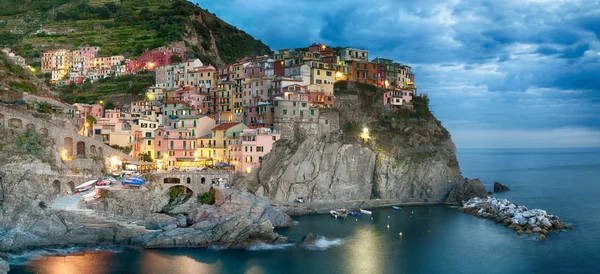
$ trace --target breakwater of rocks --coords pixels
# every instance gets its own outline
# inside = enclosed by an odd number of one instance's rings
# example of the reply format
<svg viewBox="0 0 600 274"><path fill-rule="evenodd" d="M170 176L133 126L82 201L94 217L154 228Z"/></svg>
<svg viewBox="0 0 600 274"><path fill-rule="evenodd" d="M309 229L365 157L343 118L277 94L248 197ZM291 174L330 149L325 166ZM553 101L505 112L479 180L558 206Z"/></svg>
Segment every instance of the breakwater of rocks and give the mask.
<svg viewBox="0 0 600 274"><path fill-rule="evenodd" d="M560 221L558 216L547 214L546 210L536 209L529 209L524 206L520 206L505 199L501 199L493 197L483 198L475 197L465 202L459 211L471 214L481 218L493 219L497 223L502 223L510 228L515 230L519 234L526 234L539 233L538 239L544 240L549 233L553 231L560 231L564 229L572 229L572 226L564 223Z"/></svg>

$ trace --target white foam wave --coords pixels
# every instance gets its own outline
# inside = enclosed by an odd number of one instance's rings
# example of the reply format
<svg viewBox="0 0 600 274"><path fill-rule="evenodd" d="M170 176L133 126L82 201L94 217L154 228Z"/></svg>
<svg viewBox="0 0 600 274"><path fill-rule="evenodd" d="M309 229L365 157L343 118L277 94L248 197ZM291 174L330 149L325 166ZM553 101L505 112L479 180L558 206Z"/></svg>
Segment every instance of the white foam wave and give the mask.
<svg viewBox="0 0 600 274"><path fill-rule="evenodd" d="M342 245L344 243L343 239L328 239L324 237L321 237L315 241L315 243L306 246L307 249L316 250L325 250L331 247L338 246Z"/></svg>
<svg viewBox="0 0 600 274"><path fill-rule="evenodd" d="M294 246L294 244L271 244L259 243L252 246L248 247L248 250L254 251L273 250L281 250Z"/></svg>

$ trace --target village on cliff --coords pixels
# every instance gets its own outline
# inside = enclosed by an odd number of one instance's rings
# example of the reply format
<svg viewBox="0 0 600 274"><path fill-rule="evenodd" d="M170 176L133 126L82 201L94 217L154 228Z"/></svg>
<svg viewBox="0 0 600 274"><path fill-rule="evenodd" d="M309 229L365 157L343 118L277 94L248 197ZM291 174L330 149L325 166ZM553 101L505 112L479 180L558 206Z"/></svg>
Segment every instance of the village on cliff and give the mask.
<svg viewBox="0 0 600 274"><path fill-rule="evenodd" d="M216 168L249 173L260 166L263 159L276 141L290 137L294 123L311 122L327 128L329 116L320 114L336 107L334 84L339 81L350 81L386 88L381 100L386 109L412 108L412 99L417 92L411 67L383 58L375 58L369 61L369 51L362 49L329 47L323 44L314 44L305 49L285 49L277 51L271 56L246 57L217 68L198 59L187 60L183 49L174 47L147 50L141 56L130 60L120 56L98 56L99 47L84 46L75 50L59 49L44 52L41 57L41 71L50 74L52 85L81 85L87 81L94 82L106 78L151 71L155 72L155 85L145 90L145 99L126 105L118 105L113 109L105 109L103 100L92 104L75 103L57 111L71 114L80 121L80 135L88 136L125 152L140 161L122 162L116 158L111 166L140 172L156 170L198 170ZM78 156L80 150L72 147L62 149L61 156L65 162ZM15 63L30 68L21 57L5 51Z"/></svg>

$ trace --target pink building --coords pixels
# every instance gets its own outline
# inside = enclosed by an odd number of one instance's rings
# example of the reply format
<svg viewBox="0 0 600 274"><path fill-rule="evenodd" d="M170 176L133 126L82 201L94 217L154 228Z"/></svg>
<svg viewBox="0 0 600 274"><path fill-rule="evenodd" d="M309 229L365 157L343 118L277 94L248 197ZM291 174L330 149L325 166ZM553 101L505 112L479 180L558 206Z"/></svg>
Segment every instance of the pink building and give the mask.
<svg viewBox="0 0 600 274"><path fill-rule="evenodd" d="M249 65L244 68L244 78L260 77L265 75L265 71L264 67L265 67L264 63L260 62L251 62Z"/></svg>
<svg viewBox="0 0 600 274"><path fill-rule="evenodd" d="M97 118L101 118L104 117L104 108L103 106L99 104L95 104L93 105L76 103L76 104L72 105L75 106L81 115L81 118L85 118L85 115L89 115Z"/></svg>
<svg viewBox="0 0 600 274"><path fill-rule="evenodd" d="M259 128L255 129L244 129L240 134L240 143L238 147L240 152L235 154L237 154L239 158L232 161L236 166L236 170L246 172L250 172L256 168L259 168L263 159L272 149L274 142L280 139L280 134L272 131L271 129L265 128Z"/></svg>
<svg viewBox="0 0 600 274"><path fill-rule="evenodd" d="M176 129L163 127L159 127L155 132L155 159L161 160L163 165L167 166L168 169L172 168L176 166L181 166L181 163L188 162L195 157L196 136L192 136L192 130L181 128Z"/></svg>
<svg viewBox="0 0 600 274"><path fill-rule="evenodd" d="M126 65L126 70L129 72L133 72L144 69L151 70L155 68L160 66L171 65L173 56L178 56L182 61L186 61L185 60L184 50L179 48L170 47L168 48L163 47L159 48L146 51L141 55L134 60L130 60Z"/></svg>
<svg viewBox="0 0 600 274"><path fill-rule="evenodd" d="M404 105L410 104L412 101L413 94L413 90L389 90L383 94L383 102L384 106L397 107Z"/></svg>

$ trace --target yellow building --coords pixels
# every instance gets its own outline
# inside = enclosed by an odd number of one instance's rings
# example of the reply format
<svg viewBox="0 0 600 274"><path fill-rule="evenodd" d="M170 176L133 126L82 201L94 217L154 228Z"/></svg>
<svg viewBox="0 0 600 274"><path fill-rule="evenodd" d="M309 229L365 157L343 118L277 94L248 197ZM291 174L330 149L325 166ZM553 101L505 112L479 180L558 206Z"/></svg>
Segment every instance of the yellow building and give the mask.
<svg viewBox="0 0 600 274"><path fill-rule="evenodd" d="M212 134L199 137L197 140L197 157L204 158L211 158L214 165L215 164L220 162L229 163L230 159L230 155L229 148L232 143L239 140L240 132L248 128L245 124L237 122L233 122L231 123L223 123L212 129Z"/></svg>

